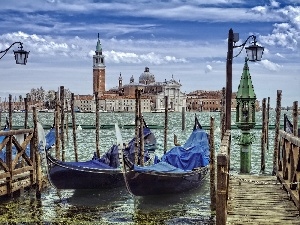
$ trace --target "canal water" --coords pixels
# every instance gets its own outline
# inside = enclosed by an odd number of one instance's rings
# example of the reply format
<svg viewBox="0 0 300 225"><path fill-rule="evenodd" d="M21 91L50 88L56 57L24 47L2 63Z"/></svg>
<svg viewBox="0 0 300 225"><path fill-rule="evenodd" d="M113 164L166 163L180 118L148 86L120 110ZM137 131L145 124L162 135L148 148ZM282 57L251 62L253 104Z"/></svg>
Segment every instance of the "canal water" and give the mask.
<svg viewBox="0 0 300 225"><path fill-rule="evenodd" d="M210 210L210 192L209 175L200 188L183 194L143 197L135 197L130 195L124 187L102 191L92 190L85 191L63 190L57 190L51 186L45 189L40 200L35 198L35 192L26 192L23 196L12 199L0 199L0 224L104 224L133 225L151 224L155 225L160 224L215 224L215 216ZM169 123L168 136L168 148L172 147L174 134L178 135L178 143L184 143L192 130L195 113L186 112L186 129L182 132L182 113L170 113L168 119ZM80 160L91 160L96 147L95 129L77 130L78 155ZM135 117L133 113L100 113L100 124L113 124L117 121L119 125L128 124L134 124ZM260 144L261 130L253 128L252 133L254 140L252 147L252 174L260 174ZM215 117L215 149L217 154L219 149L220 141L220 116L218 112L198 112L197 115L202 125L210 125L210 116ZM230 173L234 174L239 172L239 149L238 140L241 132L237 129L232 131L231 169ZM100 150L102 154L116 141L114 129L101 129L100 134ZM269 148L266 152L266 174L272 174L272 161L274 145L274 130L269 130ZM76 113L76 125L94 125L96 120L94 113ZM150 125L164 125L164 113L144 113L145 122ZM69 140L66 145L66 161L75 161L73 146L72 129L68 128L68 134ZM157 138L158 146L157 154L161 156L163 152L164 134L164 129L152 129ZM39 122L49 125L53 124L53 113L38 113ZM24 113L14 113L13 118L13 125L24 125ZM122 129L123 141L129 141L134 135L134 129ZM270 110L270 124L275 124L275 110ZM256 112L256 123L261 125L262 112ZM283 124L283 113L287 113L291 118L291 112L284 111L281 115L281 124ZM7 115L2 112L2 126ZM234 124L235 118L233 112L232 119ZM71 115L67 117L71 122ZM30 121L32 117L30 113L29 117Z"/></svg>

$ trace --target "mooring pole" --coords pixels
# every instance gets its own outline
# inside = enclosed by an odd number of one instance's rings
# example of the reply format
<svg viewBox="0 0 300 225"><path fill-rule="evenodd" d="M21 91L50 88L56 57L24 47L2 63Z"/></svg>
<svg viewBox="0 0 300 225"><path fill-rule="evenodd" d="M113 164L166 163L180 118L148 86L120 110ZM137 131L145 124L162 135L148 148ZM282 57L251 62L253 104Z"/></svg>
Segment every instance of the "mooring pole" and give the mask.
<svg viewBox="0 0 300 225"><path fill-rule="evenodd" d="M185 130L185 107L182 107L182 130Z"/></svg>
<svg viewBox="0 0 300 225"><path fill-rule="evenodd" d="M56 159L61 159L60 152L60 140L59 129L60 123L59 114L60 110L59 103L59 96L58 92L55 92L55 100L56 104L55 111L55 133L56 137L55 144L55 153Z"/></svg>
<svg viewBox="0 0 300 225"><path fill-rule="evenodd" d="M73 137L74 151L75 157L75 161L78 162L77 144L76 129L76 121L74 107L74 93L71 93L71 109L72 123Z"/></svg>
<svg viewBox="0 0 300 225"><path fill-rule="evenodd" d="M216 176L215 163L215 156L214 137L214 118L212 117L210 117L210 135L209 139L210 143L210 188L211 206L211 211L215 211L216 209L216 184L215 180Z"/></svg>
<svg viewBox="0 0 300 225"><path fill-rule="evenodd" d="M277 90L277 96L276 113L275 131L274 149L273 158L273 170L272 175L276 175L277 171L278 167L277 169L278 151L278 144L279 140L278 140L280 125L281 106L282 91L283 90Z"/></svg>
<svg viewBox="0 0 300 225"><path fill-rule="evenodd" d="M269 127L270 111L270 97L268 97L267 108L267 119L266 132L266 136L267 150L269 150Z"/></svg>
<svg viewBox="0 0 300 225"><path fill-rule="evenodd" d="M98 158L100 158L99 140L100 139L99 130L100 126L99 125L99 107L98 92L95 92L95 96L96 108L95 112L96 114L95 113L96 117L96 153Z"/></svg>
<svg viewBox="0 0 300 225"><path fill-rule="evenodd" d="M68 130L69 122L68 113L69 115L68 108L68 101L69 100L65 99L66 111L66 117L65 121L66 127L65 125L66 132L65 130L67 142L67 144L69 139Z"/></svg>
<svg viewBox="0 0 300 225"><path fill-rule="evenodd" d="M167 137L168 121L168 96L165 96L165 118L164 133L164 154L166 153L167 149Z"/></svg>
<svg viewBox="0 0 300 225"><path fill-rule="evenodd" d="M41 160L39 152L38 144L38 140L37 121L37 114L36 107L34 107L33 110L33 114L34 132L34 146L35 162L36 181L36 196L39 200L41 198L41 194L42 184Z"/></svg>
<svg viewBox="0 0 300 225"><path fill-rule="evenodd" d="M265 173L265 151L266 145L265 147L266 141L265 143L266 137L266 98L264 98L262 102L262 125L261 142L261 172Z"/></svg>
<svg viewBox="0 0 300 225"><path fill-rule="evenodd" d="M64 86L60 86L60 99L61 103L60 101L61 111L61 134L60 132L61 137L61 141L62 155L62 161L65 161L65 150L64 133L65 116L64 107L65 109L64 104Z"/></svg>
<svg viewBox="0 0 300 225"><path fill-rule="evenodd" d="M138 91L139 105L139 122L140 120L139 124L140 124L139 128L139 132L140 148L140 157L141 155L140 164L142 166L144 166L144 144L143 125L144 127L143 120L142 112L141 101L141 90Z"/></svg>
<svg viewBox="0 0 300 225"><path fill-rule="evenodd" d="M138 156L139 140L139 109L138 90L136 87L135 94L135 138L134 155L134 160L136 165L137 165L139 160L138 161Z"/></svg>
<svg viewBox="0 0 300 225"><path fill-rule="evenodd" d="M298 137L298 101L294 101L293 104L293 133L295 137Z"/></svg>

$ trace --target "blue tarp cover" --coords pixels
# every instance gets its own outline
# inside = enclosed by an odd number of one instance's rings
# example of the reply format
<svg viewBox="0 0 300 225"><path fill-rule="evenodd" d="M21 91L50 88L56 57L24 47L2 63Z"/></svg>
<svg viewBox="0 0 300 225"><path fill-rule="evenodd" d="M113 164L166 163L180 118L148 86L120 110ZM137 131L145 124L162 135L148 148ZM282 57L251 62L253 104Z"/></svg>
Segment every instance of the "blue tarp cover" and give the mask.
<svg viewBox="0 0 300 225"><path fill-rule="evenodd" d="M80 162L61 162L60 160L60 164L69 167L77 167L93 169L117 169L112 167L104 163L99 161L99 160L94 159L92 160Z"/></svg>
<svg viewBox="0 0 300 225"><path fill-rule="evenodd" d="M207 134L204 130L200 129L195 129L190 136L186 143L182 146L177 146L173 148L163 155L160 162L151 166L139 167L135 166L134 169L138 171L149 171L168 172L173 173L173 172L177 173L181 171L190 171L195 168L200 167L206 166L209 164L210 150L209 143L209 139ZM168 163L171 166L167 166Z"/></svg>
<svg viewBox="0 0 300 225"><path fill-rule="evenodd" d="M209 145L209 141L207 133L201 129L195 129L192 133L186 143L182 146L177 146L173 148L164 155L161 160L170 164L178 168L185 170L191 170L195 168L200 167L207 166L209 163L210 152Z"/></svg>

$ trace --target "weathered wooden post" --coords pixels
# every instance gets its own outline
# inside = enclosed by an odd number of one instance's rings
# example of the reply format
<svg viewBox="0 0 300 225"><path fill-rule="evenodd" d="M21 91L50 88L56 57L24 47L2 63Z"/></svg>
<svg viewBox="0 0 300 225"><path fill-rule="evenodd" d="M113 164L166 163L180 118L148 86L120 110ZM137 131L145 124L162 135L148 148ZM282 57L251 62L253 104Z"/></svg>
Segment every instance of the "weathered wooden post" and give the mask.
<svg viewBox="0 0 300 225"><path fill-rule="evenodd" d="M294 101L293 104L293 135L296 137L298 137L298 101Z"/></svg>
<svg viewBox="0 0 300 225"><path fill-rule="evenodd" d="M69 138L68 131L69 121L68 114L69 116L68 107L68 100L66 99L65 98L66 112L65 126L66 132L65 130L67 142L68 143Z"/></svg>
<svg viewBox="0 0 300 225"><path fill-rule="evenodd" d="M60 141L59 128L60 124L59 113L60 112L58 92L55 92L55 100L56 104L55 111L55 133L56 137L55 146L55 153L56 159L60 159L61 158L60 153Z"/></svg>
<svg viewBox="0 0 300 225"><path fill-rule="evenodd" d="M12 130L12 96L10 93L9 98L9 120L8 118L9 124L9 129Z"/></svg>
<svg viewBox="0 0 300 225"><path fill-rule="evenodd" d="M261 172L265 173L265 150L266 130L266 98L264 98L262 102L262 125L261 142Z"/></svg>
<svg viewBox="0 0 300 225"><path fill-rule="evenodd" d="M33 107L33 120L34 126L33 143L33 149L30 149L34 151L35 159L35 164L36 182L36 196L37 198L41 198L42 179L41 168L41 160L38 147L38 140L37 121L37 114L36 107Z"/></svg>
<svg viewBox="0 0 300 225"><path fill-rule="evenodd" d="M185 130L185 107L182 107L182 130Z"/></svg>
<svg viewBox="0 0 300 225"><path fill-rule="evenodd" d="M281 104L282 90L277 90L277 97L276 110L276 114L275 131L274 147L273 160L273 170L272 175L276 175L277 171L278 167L277 169L278 150L279 135L280 123L281 108Z"/></svg>
<svg viewBox="0 0 300 225"><path fill-rule="evenodd" d="M138 163L138 157L139 141L139 121L140 123L139 116L139 103L138 94L138 90L136 87L135 92L135 144L134 155L134 159L136 166Z"/></svg>
<svg viewBox="0 0 300 225"><path fill-rule="evenodd" d="M268 97L267 108L267 119L266 132L266 136L267 150L269 150L269 127L270 111L270 97Z"/></svg>
<svg viewBox="0 0 300 225"><path fill-rule="evenodd" d="M167 137L168 121L168 96L165 96L165 117L164 132L164 154L166 153L167 149Z"/></svg>
<svg viewBox="0 0 300 225"><path fill-rule="evenodd" d="M99 159L100 157L99 141L99 127L100 129L99 122L99 107L98 92L95 92L94 94L95 98L96 108L95 112L96 118L96 126L95 124L96 128L95 130L96 132L96 154Z"/></svg>
<svg viewBox="0 0 300 225"><path fill-rule="evenodd" d="M24 128L27 129L28 125L28 102L27 98L24 98L24 102L25 106L24 108L25 112L24 118L25 116L24 121ZM22 167L26 166L25 165L25 161L23 157L21 160ZM26 134L24 134L24 141L26 138Z"/></svg>
<svg viewBox="0 0 300 225"><path fill-rule="evenodd" d="M227 220L227 196L227 188L228 180L227 182L228 174L228 158L226 152L226 146L221 146L221 148L220 152L217 156L217 191L216 206L217 204L216 211L216 224L219 225L225 225Z"/></svg>
<svg viewBox="0 0 300 225"><path fill-rule="evenodd" d="M12 135L10 135L9 138L9 140L6 145L6 164L8 168L10 175L9 177L6 177L6 181L7 189L8 196L12 197L13 195L12 185L13 169L12 151ZM9 130L12 130L12 95L9 95Z"/></svg>
<svg viewBox="0 0 300 225"><path fill-rule="evenodd" d="M140 165L143 166L144 166L144 142L143 127L144 125L142 113L141 98L141 90L138 91L139 105L139 118L140 122L138 123L140 124L139 128L139 132L140 148L140 156L141 154Z"/></svg>
<svg viewBox="0 0 300 225"><path fill-rule="evenodd" d="M73 137L74 151L75 157L75 161L78 162L77 144L76 131L76 121L74 107L74 93L71 93L71 111L72 121Z"/></svg>
<svg viewBox="0 0 300 225"><path fill-rule="evenodd" d="M61 123L60 129L61 145L61 149L62 153L61 160L64 161L65 161L65 150L64 133L65 116L64 103L64 86L60 86L60 98L61 118L60 125Z"/></svg>
<svg viewBox="0 0 300 225"><path fill-rule="evenodd" d="M24 121L24 128L27 129L28 123L28 99L26 98L24 98L24 102L25 108L24 106L25 113L25 115L24 118L25 116ZM24 139L26 136L25 134Z"/></svg>
<svg viewBox="0 0 300 225"><path fill-rule="evenodd" d="M215 157L214 132L214 118L212 117L210 117L210 138L209 136L210 144L210 189L211 207L211 211L215 211L216 209L216 185L215 180L216 176L215 165Z"/></svg>
<svg viewBox="0 0 300 225"><path fill-rule="evenodd" d="M221 116L220 121L221 139L222 140L224 135L226 131L225 124L225 87L223 87L222 90L221 108L220 112Z"/></svg>

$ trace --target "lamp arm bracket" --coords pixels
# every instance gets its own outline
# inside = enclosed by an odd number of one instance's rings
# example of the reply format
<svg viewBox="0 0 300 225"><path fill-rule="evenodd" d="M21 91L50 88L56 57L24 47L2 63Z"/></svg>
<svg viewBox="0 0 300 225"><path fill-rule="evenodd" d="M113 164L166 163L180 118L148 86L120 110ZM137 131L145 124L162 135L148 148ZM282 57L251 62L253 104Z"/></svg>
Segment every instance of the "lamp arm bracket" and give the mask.
<svg viewBox="0 0 300 225"><path fill-rule="evenodd" d="M245 41L245 42L240 45L236 46L233 46L233 48L235 48L244 47L249 39L252 38L253 38L253 42L255 45L256 41L256 36L254 35L250 35Z"/></svg>
<svg viewBox="0 0 300 225"><path fill-rule="evenodd" d="M23 47L22 42L15 42L13 43L6 49L2 51L0 51L0 54L4 53L0 58L1 60L3 58L13 45L18 44L20 45L21 51Z"/></svg>
<svg viewBox="0 0 300 225"><path fill-rule="evenodd" d="M240 56L240 54L244 48L246 44L250 38L253 38L253 43L256 44L256 36L254 35L250 35L245 41L245 42L240 45L236 46L234 44L233 48L237 48L242 47L242 48L237 55L236 54L233 58L237 57L239 54Z"/></svg>

